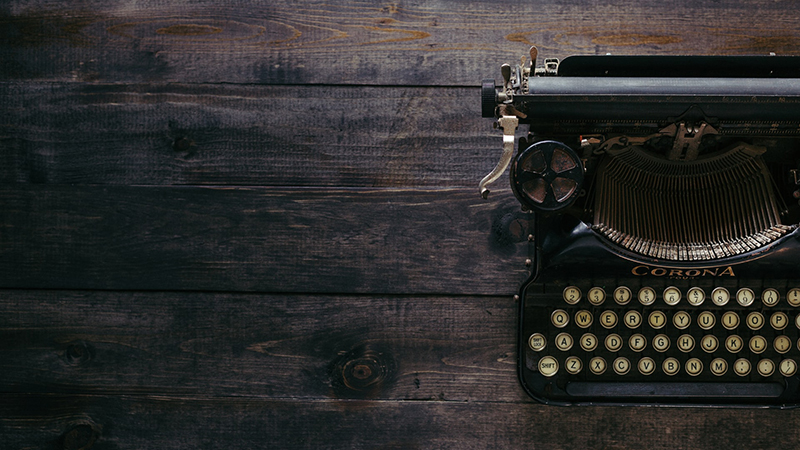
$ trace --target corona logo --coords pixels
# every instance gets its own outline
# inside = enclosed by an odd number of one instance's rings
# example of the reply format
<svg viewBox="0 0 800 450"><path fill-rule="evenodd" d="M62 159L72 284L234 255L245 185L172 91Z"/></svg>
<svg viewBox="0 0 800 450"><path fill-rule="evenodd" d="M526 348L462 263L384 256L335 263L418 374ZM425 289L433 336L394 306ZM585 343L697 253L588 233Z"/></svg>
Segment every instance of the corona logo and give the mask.
<svg viewBox="0 0 800 450"><path fill-rule="evenodd" d="M647 275L659 277L702 277L706 276L717 277L721 277L726 276L735 277L732 266L699 269L691 268L674 268L652 267L645 265L639 265L632 268L631 273L638 276L647 276Z"/></svg>

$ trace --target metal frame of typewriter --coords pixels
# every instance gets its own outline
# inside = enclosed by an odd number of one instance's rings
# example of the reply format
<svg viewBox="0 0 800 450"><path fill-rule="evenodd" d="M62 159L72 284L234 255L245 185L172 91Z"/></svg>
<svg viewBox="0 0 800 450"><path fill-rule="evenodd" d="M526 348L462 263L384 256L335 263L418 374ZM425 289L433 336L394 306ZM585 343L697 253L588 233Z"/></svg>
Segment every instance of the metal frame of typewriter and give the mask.
<svg viewBox="0 0 800 450"><path fill-rule="evenodd" d="M800 170L800 57L649 56L575 56L563 60L545 59L543 67L536 68L537 51L531 48L530 65L501 66L502 86L488 79L482 85L482 114L503 131L503 152L499 163L479 184L480 194L487 199L490 185L510 166L511 186L523 209L532 212L535 223L531 277L520 288L519 377L530 396L547 404L705 405L795 407L800 403Z"/></svg>

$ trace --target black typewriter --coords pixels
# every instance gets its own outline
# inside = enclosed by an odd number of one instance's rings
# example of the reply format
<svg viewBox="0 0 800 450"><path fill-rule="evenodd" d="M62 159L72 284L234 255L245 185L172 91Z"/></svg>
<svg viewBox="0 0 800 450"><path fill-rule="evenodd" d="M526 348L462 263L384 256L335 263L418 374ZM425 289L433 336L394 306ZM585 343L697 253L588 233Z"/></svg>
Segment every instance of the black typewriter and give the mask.
<svg viewBox="0 0 800 450"><path fill-rule="evenodd" d="M530 396L547 404L678 404L794 407L800 403L800 175L800 57L649 56L572 56L561 61L548 59L538 68L535 47L528 63L501 66L502 86L489 79L482 85L482 113L503 131L503 154L497 167L479 183L480 194L510 166L510 184L523 209L532 213L535 231L530 237L532 274L520 289L519 377Z"/></svg>

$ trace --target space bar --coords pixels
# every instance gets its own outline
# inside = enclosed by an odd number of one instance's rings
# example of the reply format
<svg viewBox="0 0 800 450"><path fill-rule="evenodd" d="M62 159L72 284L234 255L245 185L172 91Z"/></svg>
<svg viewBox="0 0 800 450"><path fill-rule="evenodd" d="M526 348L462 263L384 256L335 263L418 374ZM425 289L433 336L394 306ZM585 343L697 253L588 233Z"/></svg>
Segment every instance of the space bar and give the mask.
<svg viewBox="0 0 800 450"><path fill-rule="evenodd" d="M679 397L748 398L779 397L784 391L784 385L777 383L713 383L651 382L569 382L566 387L566 391L569 395L581 397Z"/></svg>

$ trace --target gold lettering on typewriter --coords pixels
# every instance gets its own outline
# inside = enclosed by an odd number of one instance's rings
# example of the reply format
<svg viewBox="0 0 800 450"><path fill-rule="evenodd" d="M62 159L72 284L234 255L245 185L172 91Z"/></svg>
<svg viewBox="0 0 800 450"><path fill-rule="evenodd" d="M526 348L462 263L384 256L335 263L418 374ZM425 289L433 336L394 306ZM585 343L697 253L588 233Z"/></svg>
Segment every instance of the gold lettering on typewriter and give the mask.
<svg viewBox="0 0 800 450"><path fill-rule="evenodd" d="M647 276L664 277L682 279L687 279L701 277L736 277L732 266L697 269L691 268L667 268L644 265L637 265L630 270L632 274L638 276Z"/></svg>

